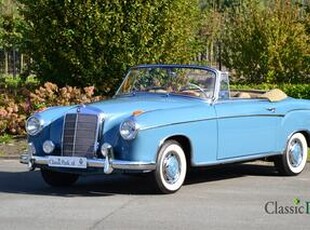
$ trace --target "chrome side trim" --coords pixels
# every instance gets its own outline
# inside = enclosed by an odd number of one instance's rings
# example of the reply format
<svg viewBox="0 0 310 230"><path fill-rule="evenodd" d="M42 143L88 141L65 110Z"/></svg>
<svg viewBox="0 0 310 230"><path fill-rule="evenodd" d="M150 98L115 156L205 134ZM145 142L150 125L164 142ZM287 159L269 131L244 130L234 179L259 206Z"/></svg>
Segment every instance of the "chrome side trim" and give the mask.
<svg viewBox="0 0 310 230"><path fill-rule="evenodd" d="M152 162L128 161L111 159L110 161L109 159L109 166L113 168L113 169L128 170L135 170L150 171L155 170L156 166L156 162ZM48 157L31 156L30 158L28 154L22 154L20 158L20 163L27 164L31 163L31 164L35 166L48 165ZM100 168L104 169L106 164L106 159L87 159L87 168Z"/></svg>
<svg viewBox="0 0 310 230"><path fill-rule="evenodd" d="M189 123L204 122L202 121L218 120L229 119L249 117L284 117L284 115L278 114L251 114L249 115L240 115L228 116L216 117L201 119L193 120L189 121L175 122L161 125L157 125L145 127L140 128L140 131L148 130L152 129L165 127L175 125L177 125Z"/></svg>
<svg viewBox="0 0 310 230"><path fill-rule="evenodd" d="M133 170L155 170L156 166L155 162L134 162L128 161L116 160L112 160L111 165L112 163L112 167L116 169Z"/></svg>
<svg viewBox="0 0 310 230"><path fill-rule="evenodd" d="M273 152L269 153L264 153L252 155L242 157L232 158L228 158L214 161L206 162L193 163L192 166L210 166L224 164L229 163L233 163L249 161L263 158L273 156L280 155L283 153L279 152Z"/></svg>

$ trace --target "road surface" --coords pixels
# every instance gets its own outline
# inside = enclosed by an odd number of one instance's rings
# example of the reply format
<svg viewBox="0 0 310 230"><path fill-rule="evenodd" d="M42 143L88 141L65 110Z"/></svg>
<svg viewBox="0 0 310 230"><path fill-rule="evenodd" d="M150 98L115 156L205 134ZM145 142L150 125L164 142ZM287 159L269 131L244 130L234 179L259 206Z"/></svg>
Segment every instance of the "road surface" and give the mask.
<svg viewBox="0 0 310 230"><path fill-rule="evenodd" d="M240 229L308 229L310 224L310 214L306 213L306 205L310 200L310 175L309 164L304 172L296 177L283 177L278 175L271 164L243 164L214 168L201 168L194 171L189 174L183 187L177 193L169 195L162 195L155 192L151 176L142 177L125 175L93 176L80 178L77 184L69 188L52 188L46 185L41 178L39 170L28 172L25 166L20 164L15 160L0 160L0 229ZM281 207L284 211L287 206L289 213L281 215ZM296 208L304 213L290 213L292 208L294 212Z"/></svg>

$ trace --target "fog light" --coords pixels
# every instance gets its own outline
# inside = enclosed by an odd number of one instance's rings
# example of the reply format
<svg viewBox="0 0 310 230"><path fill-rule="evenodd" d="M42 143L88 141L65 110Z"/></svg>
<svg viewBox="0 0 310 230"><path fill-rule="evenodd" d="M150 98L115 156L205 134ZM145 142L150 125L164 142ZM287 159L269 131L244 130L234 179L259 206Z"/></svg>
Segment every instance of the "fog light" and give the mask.
<svg viewBox="0 0 310 230"><path fill-rule="evenodd" d="M53 142L49 140L48 140L44 142L43 145L43 151L47 154L49 154L53 152L55 148L55 146Z"/></svg>
<svg viewBox="0 0 310 230"><path fill-rule="evenodd" d="M109 152L110 150L111 152L112 146L108 143L104 143L103 145L102 143L101 149L101 153L103 156L104 157L108 156Z"/></svg>
<svg viewBox="0 0 310 230"><path fill-rule="evenodd" d="M29 156L35 155L36 153L36 149L33 143L31 142L29 143L28 144L28 152Z"/></svg>

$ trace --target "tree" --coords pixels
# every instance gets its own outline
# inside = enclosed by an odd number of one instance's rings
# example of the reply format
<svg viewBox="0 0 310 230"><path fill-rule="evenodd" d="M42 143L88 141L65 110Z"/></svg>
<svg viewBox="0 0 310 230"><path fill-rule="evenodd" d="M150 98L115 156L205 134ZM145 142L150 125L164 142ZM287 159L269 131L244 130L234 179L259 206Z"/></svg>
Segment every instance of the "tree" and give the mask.
<svg viewBox="0 0 310 230"><path fill-rule="evenodd" d="M17 74L15 66L16 62L16 51L21 47L22 36L20 32L20 27L22 20L18 12L19 5L17 4L15 0L0 0L0 48L4 53L4 72L8 74L9 64L9 54L12 53L14 66L13 71L13 75Z"/></svg>
<svg viewBox="0 0 310 230"><path fill-rule="evenodd" d="M3 18L2 13L0 15L0 49L4 48L3 47L3 32L4 34L3 25ZM3 4L2 0L0 0L0 13L1 11L2 12Z"/></svg>
<svg viewBox="0 0 310 230"><path fill-rule="evenodd" d="M25 47L34 61L33 69L42 81L51 81L60 85L70 84L78 86L95 85L107 93L111 92L123 77L128 67L141 63L159 63L163 62L170 63L183 63L190 62L195 54L196 41L195 37L198 24L198 2L194 0L139 0L135 1L111 0L98 1L84 0L66 0L62 1L46 0L35 1L31 0L19 0L24 6L22 13L25 19L24 33Z"/></svg>
<svg viewBox="0 0 310 230"><path fill-rule="evenodd" d="M0 30L2 41L1 45L7 48L10 48L14 46L18 46L20 44L21 38L21 34L19 30L19 27L22 20L18 12L19 5L17 4L15 0L0 0Z"/></svg>
<svg viewBox="0 0 310 230"><path fill-rule="evenodd" d="M306 3L306 6L302 6L305 7L303 22L304 26L305 25L307 36L310 37L310 0L307 5ZM310 70L310 50L308 50L305 59L306 64L307 68L307 71L309 74ZM309 39L308 42L309 43L310 43Z"/></svg>
<svg viewBox="0 0 310 230"><path fill-rule="evenodd" d="M222 66L221 54L222 48L222 38L224 25L225 21L226 11L231 8L239 6L243 0L200 0L199 5L200 5L201 13L203 19L200 28L198 41L201 42L201 52L198 60L204 64L214 66L218 66L221 70Z"/></svg>
<svg viewBox="0 0 310 230"><path fill-rule="evenodd" d="M257 83L267 82L270 83L284 83L282 82L296 83L301 81L305 82L309 82L309 70L306 63L310 48L309 37L307 36L304 24L300 21L300 9L298 5L294 4L289 1L276 0L267 2L267 6L260 1L245 1L240 7L234 8L228 12L227 21L224 32L223 41L225 49L223 55L224 63L227 67L235 70L238 75L243 77L246 82Z"/></svg>

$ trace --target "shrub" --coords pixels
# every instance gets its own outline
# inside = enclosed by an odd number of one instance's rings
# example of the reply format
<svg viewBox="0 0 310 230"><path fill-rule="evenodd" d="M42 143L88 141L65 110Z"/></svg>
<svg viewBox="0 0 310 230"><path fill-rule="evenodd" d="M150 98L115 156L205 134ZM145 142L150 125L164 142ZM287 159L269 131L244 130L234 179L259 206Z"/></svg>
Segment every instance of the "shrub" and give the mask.
<svg viewBox="0 0 310 230"><path fill-rule="evenodd" d="M48 82L43 85L37 89L32 93L30 93L30 105L34 110L43 109L47 107L58 105L69 105L74 104L89 103L93 101L97 101L103 98L99 96L93 97L94 93L94 87L92 86L81 89L74 87L68 86L60 88L55 84Z"/></svg>
<svg viewBox="0 0 310 230"><path fill-rule="evenodd" d="M102 99L104 98L100 96L94 96L94 88L93 86L80 89L75 87L67 86L62 88L58 88L57 85L47 82L42 86L32 91L24 87L12 89L1 89L5 92L0 97L0 136L6 133L16 135L20 135L25 134L24 126L26 118L36 111L41 110L47 107L59 105L67 105L84 103L88 103Z"/></svg>
<svg viewBox="0 0 310 230"><path fill-rule="evenodd" d="M27 114L28 113L25 111L25 107L26 109L25 103L20 102L16 102L13 98L8 96L4 96L1 101L0 108L0 135L5 134L3 133L18 134L23 134L24 132L24 125Z"/></svg>
<svg viewBox="0 0 310 230"><path fill-rule="evenodd" d="M35 77L32 75L29 76L25 79L20 76L13 77L12 75L4 75L0 76L0 94L5 94L14 95L17 97L18 97L21 90L21 88L27 89L29 90L33 90L39 86L39 82L36 77Z"/></svg>

